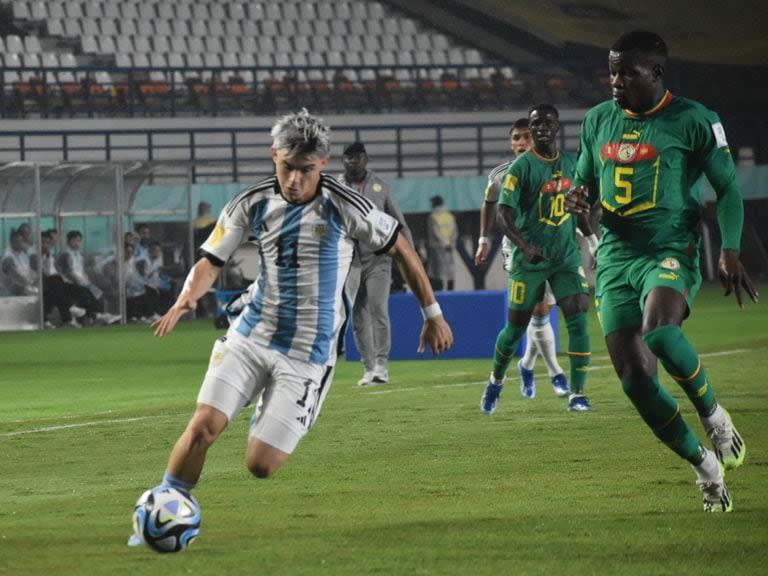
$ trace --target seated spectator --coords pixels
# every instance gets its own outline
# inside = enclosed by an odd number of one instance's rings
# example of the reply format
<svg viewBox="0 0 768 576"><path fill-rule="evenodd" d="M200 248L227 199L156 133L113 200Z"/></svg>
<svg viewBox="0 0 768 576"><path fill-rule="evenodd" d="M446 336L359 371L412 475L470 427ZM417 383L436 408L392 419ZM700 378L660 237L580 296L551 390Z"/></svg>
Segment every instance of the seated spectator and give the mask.
<svg viewBox="0 0 768 576"><path fill-rule="evenodd" d="M53 250L54 242L54 236L49 230L41 234L41 267L43 286L43 299L44 315L46 327L53 327L51 316L54 308L58 310L61 326L80 328L80 324L74 319L73 315L81 317L85 314L85 310L74 305L71 292L56 268Z"/></svg>
<svg viewBox="0 0 768 576"><path fill-rule="evenodd" d="M160 243L156 241L152 241L149 246L149 252L143 272L147 297L152 314L150 318L154 321L167 311L172 304L174 299L174 295L172 279L168 273L172 267L164 265L164 257L162 247Z"/></svg>
<svg viewBox="0 0 768 576"><path fill-rule="evenodd" d="M92 323L96 322L106 324L111 324L119 322L121 316L103 313L103 291L91 281L85 270L85 264L83 256L80 250L82 241L82 232L74 230L67 233L67 246L57 258L57 266L73 300L80 307L84 308L86 312L85 319Z"/></svg>
<svg viewBox="0 0 768 576"><path fill-rule="evenodd" d="M149 245L153 241L151 229L148 224L141 224L136 227L137 241L135 245L135 259L148 259Z"/></svg>
<svg viewBox="0 0 768 576"><path fill-rule="evenodd" d="M28 251L29 245L25 240L24 233L19 229L15 229L10 236L10 245L6 250L0 262L0 267L3 291L6 295L17 296L33 295L38 293L37 276L32 268Z"/></svg>
<svg viewBox="0 0 768 576"><path fill-rule="evenodd" d="M23 223L16 229L21 235L25 251L30 255L35 253L35 246L32 237L32 229L29 223Z"/></svg>
<svg viewBox="0 0 768 576"><path fill-rule="evenodd" d="M126 315L129 322L146 322L151 313L146 290L145 279L140 272L138 268L140 264L143 265L146 261L135 259L135 246L127 241L124 246L124 259L123 266L126 300Z"/></svg>

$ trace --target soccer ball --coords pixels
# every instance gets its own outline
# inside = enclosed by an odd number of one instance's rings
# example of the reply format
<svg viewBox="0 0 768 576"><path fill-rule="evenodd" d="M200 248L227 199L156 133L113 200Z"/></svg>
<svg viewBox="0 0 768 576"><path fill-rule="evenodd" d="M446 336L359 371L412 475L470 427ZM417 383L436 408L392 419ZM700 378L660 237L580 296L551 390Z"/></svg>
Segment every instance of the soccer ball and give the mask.
<svg viewBox="0 0 768 576"><path fill-rule="evenodd" d="M134 533L150 548L160 553L178 552L184 550L198 535L201 522L201 514L199 504L191 494L168 486L159 486L143 493L137 501L133 515L133 525Z"/></svg>

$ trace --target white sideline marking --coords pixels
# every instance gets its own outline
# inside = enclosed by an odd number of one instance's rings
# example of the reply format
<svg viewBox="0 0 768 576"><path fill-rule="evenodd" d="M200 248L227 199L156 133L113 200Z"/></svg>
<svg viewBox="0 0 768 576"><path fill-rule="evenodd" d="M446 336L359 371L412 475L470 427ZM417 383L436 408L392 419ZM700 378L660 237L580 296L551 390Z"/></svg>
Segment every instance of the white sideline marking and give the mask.
<svg viewBox="0 0 768 576"><path fill-rule="evenodd" d="M43 427L12 432L0 433L0 437L15 437L28 434L52 432L62 430L96 426L101 425L120 424L147 420L190 415L188 413L177 413L160 415L92 421ZM426 387L408 387L406 388L391 388L379 390L366 390L362 393L369 395L377 395L424 390ZM431 388L454 388L483 385L486 380L473 382L464 382L448 384L435 384ZM713 357L739 354L753 351L749 349L735 349L724 351L700 354L701 357ZM46 418L50 420L57 419L72 419L86 415L93 416L112 413L112 409L104 411L85 414L73 414ZM612 367L611 363L603 365L590 366L587 370L599 370ZM12 423L22 423L30 420L16 420ZM462 372L457 375L467 375L470 373Z"/></svg>
<svg viewBox="0 0 768 576"><path fill-rule="evenodd" d="M700 357L711 357L731 355L736 354L743 353L751 351L750 349L733 349L735 350L730 350L718 352L706 353L699 354Z"/></svg>
<svg viewBox="0 0 768 576"><path fill-rule="evenodd" d="M380 390L367 390L362 393L369 395L381 395L399 392L407 392L420 390L424 390L426 387L410 387L406 388L392 388ZM717 352L699 354L700 357L711 357L732 355L750 352L752 349L736 349ZM484 381L468 382L464 382L449 384L435 384L431 388L446 388L475 386L488 383L485 380ZM586 370L591 371L613 368L612 364L604 364L602 365L591 365ZM602 359L607 359L607 356L601 356Z"/></svg>
<svg viewBox="0 0 768 576"><path fill-rule="evenodd" d="M51 426L5 433L0 434L0 437L13 437L28 434L43 433L78 428L96 426L106 424L119 424L147 420L187 415L179 413L180 414L168 414L152 416L147 416L117 419L93 421L62 425Z"/></svg>
<svg viewBox="0 0 768 576"><path fill-rule="evenodd" d="M69 414L58 416L51 416L46 418L24 419L11 420L11 423L18 424L29 422L35 422L49 420L67 420L84 417L85 416L97 416L114 413L113 409L93 412Z"/></svg>

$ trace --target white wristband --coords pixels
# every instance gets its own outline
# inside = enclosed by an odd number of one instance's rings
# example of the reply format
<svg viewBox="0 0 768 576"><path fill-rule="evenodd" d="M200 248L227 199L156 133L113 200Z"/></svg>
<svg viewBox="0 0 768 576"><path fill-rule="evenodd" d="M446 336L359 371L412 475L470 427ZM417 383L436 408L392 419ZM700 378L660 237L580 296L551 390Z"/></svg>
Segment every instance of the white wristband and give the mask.
<svg viewBox="0 0 768 576"><path fill-rule="evenodd" d="M485 245L489 244L489 238L486 236L480 236L478 240L478 245Z"/></svg>
<svg viewBox="0 0 768 576"><path fill-rule="evenodd" d="M422 313L424 320L428 320L436 318L438 316L442 315L442 311L438 302L434 302L434 303L422 308Z"/></svg>

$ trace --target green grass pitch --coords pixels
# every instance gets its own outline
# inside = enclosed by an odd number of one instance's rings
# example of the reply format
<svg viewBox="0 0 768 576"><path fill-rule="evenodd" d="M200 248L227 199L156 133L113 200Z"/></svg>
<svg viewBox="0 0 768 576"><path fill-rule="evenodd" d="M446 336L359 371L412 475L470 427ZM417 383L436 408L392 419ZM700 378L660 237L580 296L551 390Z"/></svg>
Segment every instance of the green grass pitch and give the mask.
<svg viewBox="0 0 768 576"><path fill-rule="evenodd" d="M488 418L479 411L479 399L491 365L486 360L435 360L391 363L391 385L364 389L356 386L361 366L341 361L328 399L316 427L272 480L254 480L242 465L250 410L236 419L211 451L196 495L202 506L203 522L200 538L184 553L168 556L126 546L133 504L142 491L159 483L169 452L190 415L216 331L209 321L188 322L166 339L156 340L146 326L0 334L0 575L351 575L719 575L764 575L768 558L768 309L764 303L739 308L716 287L704 288L685 330L702 354L720 402L729 410L748 446L746 465L727 475L735 507L732 514L704 514L692 470L654 439L626 400L612 371L593 313L590 320L594 354L587 390L595 410L573 415L551 391L542 363L537 364L538 395L533 401L520 398L516 377L509 381L496 414ZM666 374L662 382L678 397L687 420L702 434L691 407Z"/></svg>

